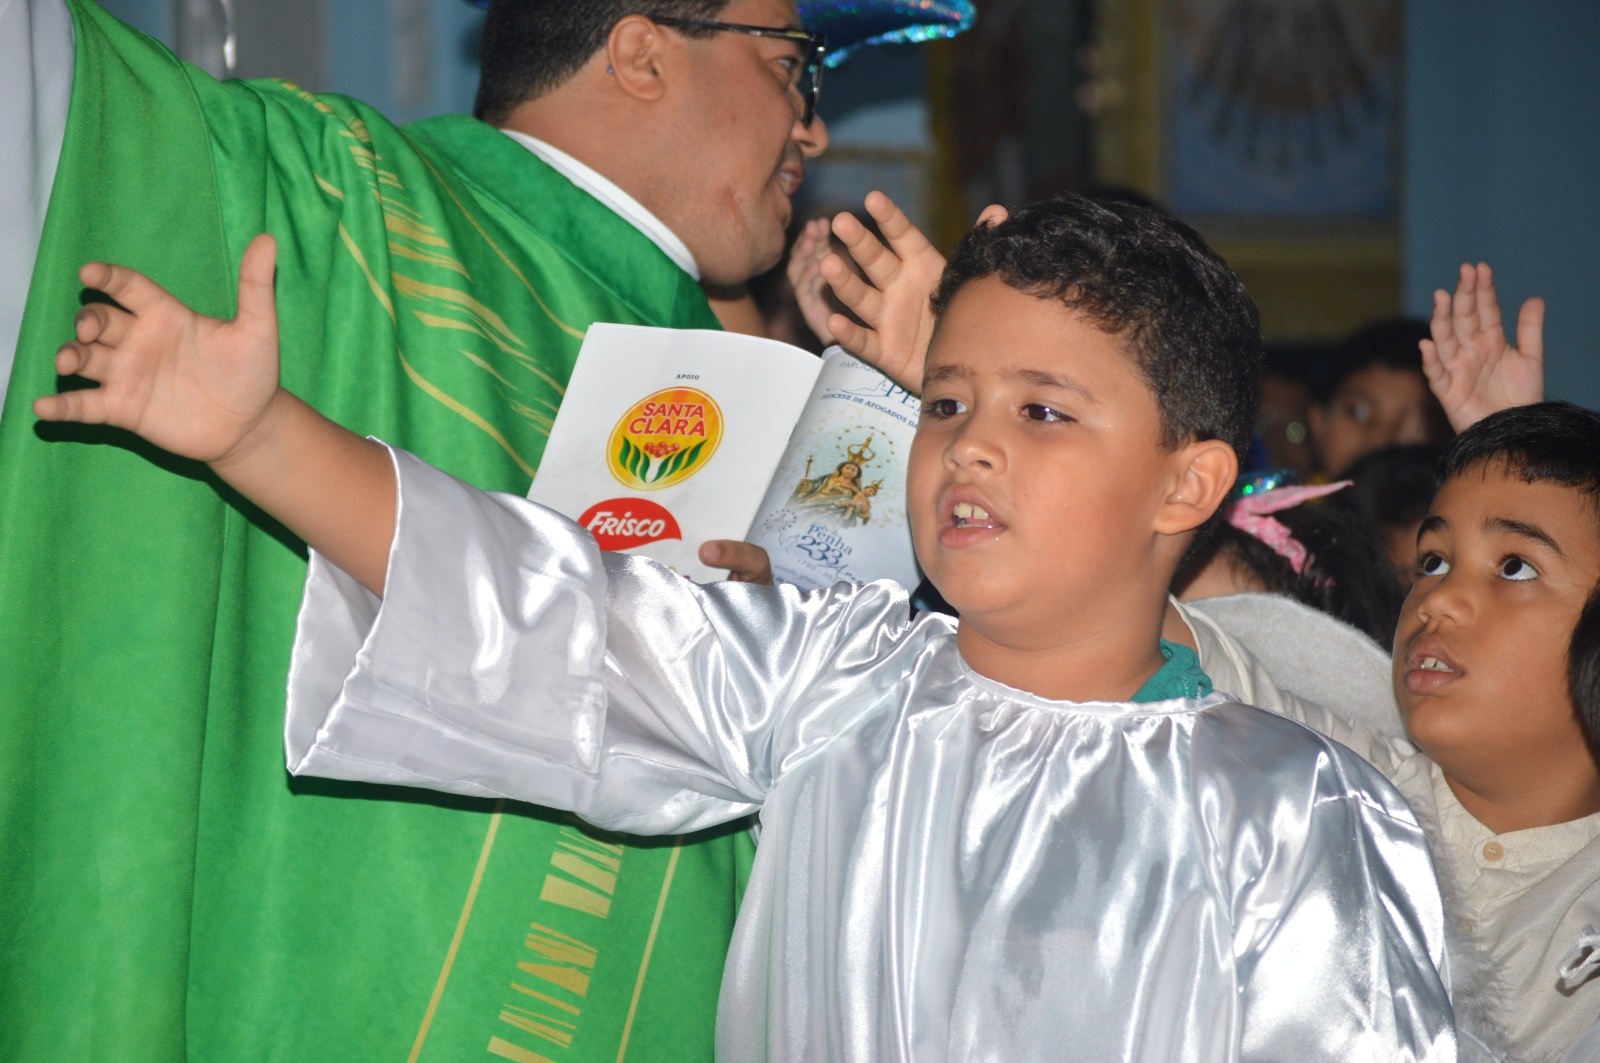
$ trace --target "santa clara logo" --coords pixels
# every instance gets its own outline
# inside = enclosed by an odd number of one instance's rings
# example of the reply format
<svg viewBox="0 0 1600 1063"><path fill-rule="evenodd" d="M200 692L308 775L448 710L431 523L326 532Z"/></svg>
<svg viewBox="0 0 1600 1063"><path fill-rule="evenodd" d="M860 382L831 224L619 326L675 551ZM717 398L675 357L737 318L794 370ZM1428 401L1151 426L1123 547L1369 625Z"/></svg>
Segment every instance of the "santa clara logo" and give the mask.
<svg viewBox="0 0 1600 1063"><path fill-rule="evenodd" d="M683 482L706 465L718 447L723 431L723 416L711 396L694 388L678 387L659 391L634 404L617 422L608 441L607 464L613 476L628 489L655 490Z"/></svg>

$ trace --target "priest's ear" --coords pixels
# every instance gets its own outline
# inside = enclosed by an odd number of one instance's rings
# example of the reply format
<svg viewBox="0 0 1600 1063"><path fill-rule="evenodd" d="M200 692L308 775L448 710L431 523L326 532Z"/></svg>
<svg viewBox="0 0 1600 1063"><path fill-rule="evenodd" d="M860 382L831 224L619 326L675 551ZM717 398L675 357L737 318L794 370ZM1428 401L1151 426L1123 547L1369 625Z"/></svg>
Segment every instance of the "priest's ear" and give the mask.
<svg viewBox="0 0 1600 1063"><path fill-rule="evenodd" d="M665 94L669 36L664 29L644 15L631 14L614 24L607 37L604 49L606 73L623 93L636 100L650 102L660 99Z"/></svg>
<svg viewBox="0 0 1600 1063"><path fill-rule="evenodd" d="M1235 482L1239 467L1238 458L1232 446L1218 439L1204 439L1175 448L1168 459L1166 493L1158 512L1155 529L1158 533L1171 535L1184 533L1200 526L1221 506Z"/></svg>

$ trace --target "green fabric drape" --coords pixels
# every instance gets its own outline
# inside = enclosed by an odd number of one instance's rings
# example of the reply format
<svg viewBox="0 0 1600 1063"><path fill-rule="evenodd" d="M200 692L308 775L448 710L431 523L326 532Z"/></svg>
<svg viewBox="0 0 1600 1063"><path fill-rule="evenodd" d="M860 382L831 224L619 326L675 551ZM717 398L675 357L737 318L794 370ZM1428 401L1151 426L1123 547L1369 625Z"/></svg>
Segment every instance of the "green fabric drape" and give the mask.
<svg viewBox="0 0 1600 1063"><path fill-rule="evenodd" d="M238 257L251 235L268 230L278 239L284 383L338 422L395 443L482 487L525 493L586 326L597 320L716 328L697 285L633 228L500 133L461 117L397 128L363 105L274 82L217 84L84 0L73 0L77 55L70 119L0 431L0 1060L677 1060L709 1058L717 987L751 845L742 831L638 845L584 831L552 812L385 788L289 780L282 762L283 699L304 549L195 466L152 451L122 432L38 425L27 403L57 386L51 359L83 297L75 269L92 258L138 267L202 312L231 315Z"/></svg>

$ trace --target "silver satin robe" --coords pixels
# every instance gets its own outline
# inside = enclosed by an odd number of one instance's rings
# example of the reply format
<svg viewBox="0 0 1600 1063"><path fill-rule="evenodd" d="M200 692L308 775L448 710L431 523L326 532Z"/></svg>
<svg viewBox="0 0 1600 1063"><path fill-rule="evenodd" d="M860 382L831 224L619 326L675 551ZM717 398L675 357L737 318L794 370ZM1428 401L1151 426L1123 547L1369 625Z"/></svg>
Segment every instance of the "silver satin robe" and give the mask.
<svg viewBox="0 0 1600 1063"><path fill-rule="evenodd" d="M598 827L639 834L681 833L760 812L761 841L725 971L718 1018L719 1059L788 1060L1373 1061L1454 1060L1456 1048L1443 978L1441 901L1422 836L1405 802L1372 768L1341 746L1295 723L1217 696L1142 705L1048 701L977 675L962 662L948 618L909 619L905 593L890 583L803 593L735 584L697 586L642 558L601 553L577 526L516 497L483 495L399 453L399 525L382 603L319 558L312 563L291 673L287 747L292 772L519 799L574 811Z"/></svg>

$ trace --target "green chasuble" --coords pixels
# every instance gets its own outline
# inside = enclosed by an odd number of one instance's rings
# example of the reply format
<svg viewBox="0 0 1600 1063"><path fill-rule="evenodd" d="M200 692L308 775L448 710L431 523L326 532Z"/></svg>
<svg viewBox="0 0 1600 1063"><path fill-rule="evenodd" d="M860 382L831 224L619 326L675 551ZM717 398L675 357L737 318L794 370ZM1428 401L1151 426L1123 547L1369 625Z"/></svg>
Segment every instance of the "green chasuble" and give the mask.
<svg viewBox="0 0 1600 1063"><path fill-rule="evenodd" d="M83 0L73 0L77 61L67 133L0 431L0 1059L156 1061L709 1060L717 989L751 845L742 831L650 842L599 835L545 810L387 788L292 780L284 771L283 694L305 563L303 547L195 465L149 450L124 432L38 424L27 404L58 386L51 363L81 301L77 266L97 258L140 268L199 311L231 317L239 255L257 231L277 236L284 384L356 432L380 436L481 487L526 493L586 327L596 320L716 328L697 285L636 230L501 133L462 117L397 128L354 101L313 96L282 82L218 84Z"/></svg>

